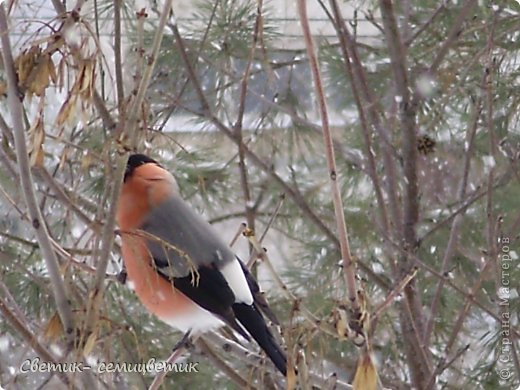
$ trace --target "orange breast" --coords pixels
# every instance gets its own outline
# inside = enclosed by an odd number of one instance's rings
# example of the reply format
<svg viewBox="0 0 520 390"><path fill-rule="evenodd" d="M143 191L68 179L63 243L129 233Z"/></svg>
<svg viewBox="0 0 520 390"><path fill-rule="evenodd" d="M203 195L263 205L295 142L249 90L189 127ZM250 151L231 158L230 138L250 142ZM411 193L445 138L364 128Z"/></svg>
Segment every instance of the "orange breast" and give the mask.
<svg viewBox="0 0 520 390"><path fill-rule="evenodd" d="M135 292L143 304L149 311L157 316L161 319L166 321L173 316L182 316L193 309L194 303L182 293L174 288L174 286L156 272L146 246L143 238L128 234L124 234L122 247L123 257L126 267L129 279Z"/></svg>

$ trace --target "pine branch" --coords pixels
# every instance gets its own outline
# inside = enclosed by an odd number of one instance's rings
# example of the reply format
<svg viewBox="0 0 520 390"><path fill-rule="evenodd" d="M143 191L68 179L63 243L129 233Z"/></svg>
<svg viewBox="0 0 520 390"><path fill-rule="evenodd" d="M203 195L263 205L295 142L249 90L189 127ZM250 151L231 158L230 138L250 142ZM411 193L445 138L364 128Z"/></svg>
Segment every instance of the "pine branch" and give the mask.
<svg viewBox="0 0 520 390"><path fill-rule="evenodd" d="M468 146L465 155L463 173L459 186L459 201L464 202L466 195L466 191L471 161L473 154L475 136L481 109L481 99L478 99L472 107L472 112L466 138ZM447 245L442 262L441 273L445 274L448 270L458 242L459 228L466 210L465 208L461 213L457 214L453 219ZM433 327L437 314L439 302L444 285L444 279L439 279L432 301L430 304L429 318L426 324L423 338L425 345L429 345L433 331Z"/></svg>
<svg viewBox="0 0 520 390"><path fill-rule="evenodd" d="M276 183L282 187L284 191L304 213L325 235L329 239L339 248L340 246L339 241L337 237L314 211L299 191L289 185L272 169L270 165L260 158L260 157L244 144L243 149L245 156L255 165L271 177ZM231 129L224 125L213 113L205 96L192 64L189 59L185 45L176 24L171 24L171 28L181 56L202 108L202 112L196 114L208 119L214 125L227 137L236 144L238 142ZM374 273L370 267L363 263L359 263L361 268L365 272L379 285L388 290L388 285L384 279Z"/></svg>

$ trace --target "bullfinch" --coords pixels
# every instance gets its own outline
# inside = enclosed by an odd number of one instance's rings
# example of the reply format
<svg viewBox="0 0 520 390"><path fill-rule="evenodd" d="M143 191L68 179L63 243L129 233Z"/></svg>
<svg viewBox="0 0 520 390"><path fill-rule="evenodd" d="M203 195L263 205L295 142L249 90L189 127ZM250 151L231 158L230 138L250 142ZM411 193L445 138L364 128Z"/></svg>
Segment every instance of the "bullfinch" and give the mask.
<svg viewBox="0 0 520 390"><path fill-rule="evenodd" d="M146 308L167 324L184 332L203 332L226 324L249 341L252 336L282 374L286 376L286 357L267 326L264 315L277 324L276 318L269 308L256 281L243 263L219 237L215 229L189 206L181 197L175 178L155 160L142 154L134 154L129 157L118 202L117 217L122 239L122 254L128 276L139 299Z"/></svg>

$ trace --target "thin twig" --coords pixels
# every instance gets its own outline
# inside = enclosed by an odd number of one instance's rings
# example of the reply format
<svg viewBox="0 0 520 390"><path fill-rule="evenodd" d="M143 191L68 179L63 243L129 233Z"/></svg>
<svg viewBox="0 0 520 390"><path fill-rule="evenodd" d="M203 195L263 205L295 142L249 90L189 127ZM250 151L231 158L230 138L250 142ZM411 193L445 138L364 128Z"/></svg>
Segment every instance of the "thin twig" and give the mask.
<svg viewBox="0 0 520 390"><path fill-rule="evenodd" d="M474 7L477 3L477 0L466 0L462 6L448 34L446 39L441 46L430 66L428 72L434 74L444 59L449 50L452 46L459 36L461 31L462 25Z"/></svg>
<svg viewBox="0 0 520 390"><path fill-rule="evenodd" d="M227 375L227 377L241 389L257 389L245 379L224 361L223 361L213 349L209 343L202 337L197 340L196 344L201 350L213 363L216 366L223 372Z"/></svg>
<svg viewBox="0 0 520 390"><path fill-rule="evenodd" d="M235 234L231 240L229 244L230 248L231 246L232 248L238 239L243 233L246 230L247 226L245 223L241 223ZM213 223L212 221L211 223Z"/></svg>
<svg viewBox="0 0 520 390"><path fill-rule="evenodd" d="M354 75L353 66L348 50L348 45L347 38L348 32L342 18L341 12L335 1L331 1L334 16L330 18L334 23L340 43L346 72L350 80L352 91L358 112L364 141L366 161L368 166L367 172L373 184L376 196L382 227L386 231L390 231L390 223L387 210L386 203L384 199L381 181L377 172L377 166L375 158L375 152L372 145L372 133L367 118L366 110L359 91L360 86ZM394 257L390 252L388 255L394 276L397 274L396 266Z"/></svg>
<svg viewBox="0 0 520 390"><path fill-rule="evenodd" d="M467 352L470 346L468 343L467 345L462 348L460 348L457 352L452 358L447 361L446 362L446 358L441 358L433 374L430 378L428 382L429 388L431 388L434 384L434 379L440 375L448 368L461 356L466 352Z"/></svg>
<svg viewBox="0 0 520 390"><path fill-rule="evenodd" d="M448 216L436 224L422 236L420 237L419 241L423 242L432 236L439 230L443 228L459 215L465 213L467 209L473 205L482 198L486 196L487 191L477 188L477 190L459 207ZM499 187L500 185L499 183L495 183L494 187Z"/></svg>
<svg viewBox="0 0 520 390"><path fill-rule="evenodd" d="M350 307L357 320L360 308L357 293L356 270L355 260L351 254L349 240L342 199L338 181L338 173L336 165L334 150L329 124L328 111L324 94L319 66L310 29L307 13L306 0L299 0L298 3L299 16L314 82L315 92L317 97L322 125L324 146L326 155L333 201L341 254L343 263L343 269L344 275Z"/></svg>
<svg viewBox="0 0 520 390"><path fill-rule="evenodd" d="M263 232L260 236L258 240L258 246L251 245L254 250L252 250L248 261L246 265L250 270L255 263L257 258L261 256L264 252L260 246L268 231L274 222L280 210L282 205L285 198L284 196L280 196L280 199L273 212ZM259 248L262 252L257 252Z"/></svg>
<svg viewBox="0 0 520 390"><path fill-rule="evenodd" d="M416 277L417 273L417 268L414 268L411 272L406 275L397 285L387 296L385 300L373 311L371 315L373 320L377 319L386 308L392 303L396 296L398 296L406 286L412 279Z"/></svg>
<svg viewBox="0 0 520 390"><path fill-rule="evenodd" d="M134 128L137 124L138 116L141 111L140 109L150 82L157 59L164 34L164 30L171 13L172 7L172 0L166 0L164 3L160 18L156 28L154 38L151 47L140 82L137 92L128 111L129 113L129 117L125 127L129 143L128 147L132 150L136 147L137 143L138 131Z"/></svg>
<svg viewBox="0 0 520 390"><path fill-rule="evenodd" d="M262 10L263 0L257 0L257 9L251 47L245 69L242 78L240 88L240 95L237 119L234 126L234 133L237 141L238 149L240 179L245 205L246 220L248 228L255 230L255 210L251 205L251 192L248 177L248 173L245 158L243 135L243 119L245 110L247 93L249 79L253 61L255 57L256 48L263 21ZM252 252L251 246L249 251Z"/></svg>
<svg viewBox="0 0 520 390"><path fill-rule="evenodd" d="M431 388L437 376L441 374L444 369L449 367L445 364L447 357L451 356L451 351L458 339L459 334L463 328L464 320L465 320L471 306L470 296L472 298L477 294L481 287L482 282L487 276L487 269L496 259L489 257L479 273L479 277L471 289L456 320L451 333L444 349L444 355L441 359L436 370L429 375L426 388Z"/></svg>
<svg viewBox="0 0 520 390"><path fill-rule="evenodd" d="M446 6L444 2L431 14L431 15L426 22L425 22L414 32L412 36L405 40L404 44L408 47L412 45L412 44L426 29L430 27L436 18L440 15L442 11L446 9Z"/></svg>
<svg viewBox="0 0 520 390"><path fill-rule="evenodd" d="M190 332L187 332L182 338L179 342L174 348L172 353L166 361L166 366L174 364L182 355L187 349L187 344L189 340ZM158 390L162 384L168 373L168 370L163 370L156 375L148 389L149 390ZM199 336L195 336L193 340L194 342Z"/></svg>
<svg viewBox="0 0 520 390"><path fill-rule="evenodd" d="M259 238L259 242L262 243L270 228L274 222L277 216L278 216L282 206L285 199L285 196L282 194L283 195L279 196L279 200L270 216L270 217L263 232L260 236Z"/></svg>
<svg viewBox="0 0 520 390"><path fill-rule="evenodd" d="M120 121L124 120L125 111L124 108L124 90L122 58L121 35L121 8L122 0L114 0L113 4L114 6L114 55L116 83L117 100L117 104L119 113L119 119Z"/></svg>
<svg viewBox="0 0 520 390"><path fill-rule="evenodd" d="M11 293L6 285L3 280L0 280L0 288L2 291L2 295L7 299L4 301L4 305L9 305L12 309L14 315L20 322L25 324L29 324L29 321L18 304L16 300ZM9 259L10 261L15 262L15 259Z"/></svg>

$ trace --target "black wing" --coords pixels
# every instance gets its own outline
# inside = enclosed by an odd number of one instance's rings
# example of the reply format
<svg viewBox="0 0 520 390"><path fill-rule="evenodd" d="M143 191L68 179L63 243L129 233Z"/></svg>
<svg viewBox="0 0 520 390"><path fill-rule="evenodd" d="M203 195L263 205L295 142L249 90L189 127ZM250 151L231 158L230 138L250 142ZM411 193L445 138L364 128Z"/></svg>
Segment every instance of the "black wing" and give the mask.
<svg viewBox="0 0 520 390"><path fill-rule="evenodd" d="M237 322L233 308L235 301L235 297L227 282L215 265L199 267L198 275L189 276L180 278L173 278L173 280L160 272L160 266L157 266L160 275L166 278L169 282L173 282L174 287L180 291L200 306L217 316L248 340L250 340L249 336Z"/></svg>

